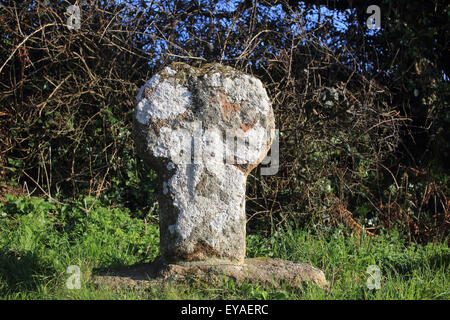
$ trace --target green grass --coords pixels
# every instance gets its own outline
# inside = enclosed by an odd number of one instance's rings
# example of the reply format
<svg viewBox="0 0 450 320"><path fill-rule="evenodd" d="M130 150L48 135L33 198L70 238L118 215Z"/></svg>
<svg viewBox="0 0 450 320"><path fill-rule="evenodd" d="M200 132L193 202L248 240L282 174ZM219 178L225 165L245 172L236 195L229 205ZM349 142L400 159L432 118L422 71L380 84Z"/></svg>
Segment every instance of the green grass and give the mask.
<svg viewBox="0 0 450 320"><path fill-rule="evenodd" d="M109 208L96 204L87 212L92 200L71 202L66 204L50 203L43 199L7 196L6 202L0 204L0 298L5 299L450 299L449 271L450 251L446 239L439 243L430 243L426 245L410 244L397 233L382 234L375 238L367 237L349 237L337 231L330 235L318 235L306 230L293 229L279 230L270 238L255 234L247 235L247 257L273 257L309 263L323 270L332 286L327 292L309 283L297 287L265 288L247 283L237 284L230 280L224 280L220 286L215 286L193 279L183 283L157 286L143 290L110 290L93 286L89 276L101 269L118 267L154 259L158 254L159 237L158 226L143 219L133 218L127 210ZM377 265L381 271L381 288L372 290L367 288L366 282L370 274L366 272L369 265ZM66 271L71 264L81 268L81 289L68 289L66 283L70 275Z"/></svg>

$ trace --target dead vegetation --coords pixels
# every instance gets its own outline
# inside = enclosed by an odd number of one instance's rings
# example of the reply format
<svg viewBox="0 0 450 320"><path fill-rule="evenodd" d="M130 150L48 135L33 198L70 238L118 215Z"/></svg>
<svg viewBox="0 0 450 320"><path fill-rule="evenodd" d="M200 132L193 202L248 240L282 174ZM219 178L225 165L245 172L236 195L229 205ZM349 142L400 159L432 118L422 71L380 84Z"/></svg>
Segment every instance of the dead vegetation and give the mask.
<svg viewBox="0 0 450 320"><path fill-rule="evenodd" d="M82 17L80 29L67 29L67 1L52 1L48 7L41 2L1 1L0 22L0 162L2 185L10 185L12 180L29 195L39 194L52 199L88 195L98 199L103 197L134 209L154 209L149 178L138 170L142 164L136 159L130 134L132 112L138 88L156 71L174 61L187 62L195 66L218 62L255 75L263 81L272 99L280 135L280 168L275 176L261 176L257 168L249 178L247 208L249 220L256 226L272 226L268 230L293 219L301 223L312 222L323 230L343 224L372 236L381 228L400 227L413 236L422 236L429 239L449 232L448 191L430 177L411 191L409 176L420 177L412 168L399 166L398 144L410 119L392 99L390 89L371 78L369 69L376 67L356 55L371 48L348 48L344 40L353 37L333 27L334 19L323 17L312 23L306 11L295 10L285 1L240 2L235 6L219 8L187 1L155 1L151 3L124 1L120 4L104 1L88 1L81 4Z"/></svg>

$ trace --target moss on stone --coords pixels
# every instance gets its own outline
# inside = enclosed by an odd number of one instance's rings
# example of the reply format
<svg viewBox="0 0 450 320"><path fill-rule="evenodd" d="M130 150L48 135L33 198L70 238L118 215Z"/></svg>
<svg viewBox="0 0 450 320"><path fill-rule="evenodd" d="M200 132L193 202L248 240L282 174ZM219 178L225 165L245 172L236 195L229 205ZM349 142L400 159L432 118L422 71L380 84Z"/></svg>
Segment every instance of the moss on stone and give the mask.
<svg viewBox="0 0 450 320"><path fill-rule="evenodd" d="M219 73L223 76L233 79L238 76L238 71L232 67L224 65L217 63L209 63L204 65L200 67L194 67L182 62L175 62L168 66L176 72L175 78L179 80L183 85L186 80L186 75L192 75L200 78L206 75L210 75L215 73Z"/></svg>

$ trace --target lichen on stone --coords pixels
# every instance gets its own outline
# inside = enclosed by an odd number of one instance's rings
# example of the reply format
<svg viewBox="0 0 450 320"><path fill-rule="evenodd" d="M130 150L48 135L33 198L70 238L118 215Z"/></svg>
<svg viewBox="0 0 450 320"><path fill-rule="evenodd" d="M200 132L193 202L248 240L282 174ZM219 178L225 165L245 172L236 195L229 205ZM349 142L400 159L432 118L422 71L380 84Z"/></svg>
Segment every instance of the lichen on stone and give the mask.
<svg viewBox="0 0 450 320"><path fill-rule="evenodd" d="M247 175L266 155L273 138L274 118L269 98L260 80L228 67L215 64L207 65L201 68L194 68L185 64L175 63L153 76L139 92L136 107L134 132L138 146L137 150L156 167L162 181L159 197L160 207L161 249L164 258L169 261L200 259L208 259L212 255L217 258L238 262L242 262L245 256L245 188Z"/></svg>

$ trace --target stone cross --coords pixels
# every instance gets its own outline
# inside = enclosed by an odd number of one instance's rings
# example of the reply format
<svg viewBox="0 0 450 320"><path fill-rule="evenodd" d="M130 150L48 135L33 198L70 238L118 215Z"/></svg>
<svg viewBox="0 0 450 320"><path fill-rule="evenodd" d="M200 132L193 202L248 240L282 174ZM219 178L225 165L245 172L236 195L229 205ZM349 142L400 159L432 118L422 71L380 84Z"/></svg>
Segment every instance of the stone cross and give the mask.
<svg viewBox="0 0 450 320"><path fill-rule="evenodd" d="M326 289L327 283L324 272L307 264L267 258L245 259L246 236L245 194L247 176L265 157L275 136L274 114L267 94L260 80L231 68L214 64L197 69L181 63L175 63L156 74L142 87L137 97L133 127L133 134L138 154L155 169L161 182L158 194L160 225L160 244L161 256L148 265L134 267L120 277L139 279L150 278L182 280L194 276L220 281L223 275L239 281L257 281L261 283L275 283L272 281L286 281L295 286L306 279Z"/></svg>
<svg viewBox="0 0 450 320"><path fill-rule="evenodd" d="M245 212L245 195L247 174L263 160L271 146L275 130L274 114L267 94L260 80L231 68L215 64L200 68L194 68L184 64L173 64L151 78L140 90L135 111L134 132L138 153L155 167L162 184L158 196L160 211L160 246L163 259L169 263L180 263L188 261L221 261L242 264L245 256L246 217Z"/></svg>

